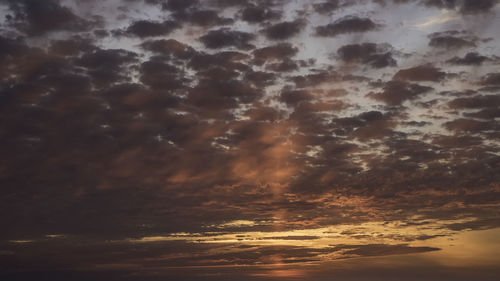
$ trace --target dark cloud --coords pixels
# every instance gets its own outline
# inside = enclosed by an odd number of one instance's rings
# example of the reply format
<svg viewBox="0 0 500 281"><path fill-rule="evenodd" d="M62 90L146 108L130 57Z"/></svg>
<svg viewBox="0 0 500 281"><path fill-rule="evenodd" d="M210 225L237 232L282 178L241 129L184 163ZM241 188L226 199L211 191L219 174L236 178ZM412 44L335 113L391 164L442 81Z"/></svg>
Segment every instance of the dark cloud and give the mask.
<svg viewBox="0 0 500 281"><path fill-rule="evenodd" d="M496 129L495 123L482 121L478 121L473 119L467 119L461 118L463 119L459 119L452 121L446 122L444 125L446 129L453 131L461 133L479 133L483 131L492 130Z"/></svg>
<svg viewBox="0 0 500 281"><path fill-rule="evenodd" d="M344 119L343 121L353 122L353 127L351 133L355 138L363 140L376 139L384 138L393 134L393 129L395 125L390 114L384 114L378 111L367 111L369 112L364 112L354 117L350 119L352 120Z"/></svg>
<svg viewBox="0 0 500 281"><path fill-rule="evenodd" d="M487 12L491 10L498 2L497 0L484 0L480 1L470 0L465 0L463 3L462 7L460 8L460 12L464 14L474 14Z"/></svg>
<svg viewBox="0 0 500 281"><path fill-rule="evenodd" d="M111 33L106 30L102 29L97 29L93 31L93 34L98 38L104 38L109 36L110 34Z"/></svg>
<svg viewBox="0 0 500 281"><path fill-rule="evenodd" d="M123 34L140 37L142 38L168 35L176 29L180 27L177 22L168 20L163 22L152 21L146 20L139 20L134 22L123 31ZM121 35L121 31L117 33Z"/></svg>
<svg viewBox="0 0 500 281"><path fill-rule="evenodd" d="M484 219L477 219L473 221L461 223L457 223L449 224L447 227L452 230L458 231L459 230L469 229L476 230L481 230L495 228L500 226L500 219L498 218L486 218Z"/></svg>
<svg viewBox="0 0 500 281"><path fill-rule="evenodd" d="M313 7L316 12L322 14L327 14L332 12L340 8L342 3L341 4L339 0L331 0L323 2L314 4L313 3Z"/></svg>
<svg viewBox="0 0 500 281"><path fill-rule="evenodd" d="M229 51L214 54L198 53L189 60L188 66L194 70L201 71L213 68L218 67L234 71L249 71L249 66L241 62L241 61L249 58L249 56L245 54L237 52Z"/></svg>
<svg viewBox="0 0 500 281"><path fill-rule="evenodd" d="M427 65L422 65L406 69L399 70L394 76L394 80L415 81L428 81L437 82L441 81L446 78L446 73L441 71L440 69L430 64L425 64Z"/></svg>
<svg viewBox="0 0 500 281"><path fill-rule="evenodd" d="M161 58L153 57L148 61L141 64L140 68L141 78L141 82L153 89L160 90L174 90L181 87L184 81L181 77L183 73L179 68L174 65L164 62Z"/></svg>
<svg viewBox="0 0 500 281"><path fill-rule="evenodd" d="M86 53L77 60L76 59L76 64L88 68L88 72L93 79L93 82L97 85L102 86L108 83L119 82L127 79L126 71L124 70L124 66L132 63L137 62L137 54L132 52L119 49L109 49L107 50L97 49Z"/></svg>
<svg viewBox="0 0 500 281"><path fill-rule="evenodd" d="M421 122L413 121L408 121L410 122L405 122L404 124L405 126L420 127L429 126L427 125L432 125L432 123L431 122L419 121Z"/></svg>
<svg viewBox="0 0 500 281"><path fill-rule="evenodd" d="M492 120L496 118L500 118L500 108L496 107L498 108L487 108L476 112L470 113L465 113L464 115L467 117L482 119L490 119Z"/></svg>
<svg viewBox="0 0 500 281"><path fill-rule="evenodd" d="M406 254L415 253L435 251L441 250L439 248L425 247L411 247L405 244L394 245L376 244L371 244L369 245L343 245L335 246L334 250L348 249L343 253L347 255L354 254L352 255L367 256L392 255Z"/></svg>
<svg viewBox="0 0 500 281"><path fill-rule="evenodd" d="M491 10L495 5L499 1L495 0L486 0L482 1L468 0L461 1L455 0L423 0L422 2L425 6L430 7L434 7L442 9L451 9L456 10L460 13L466 15L478 14L487 12Z"/></svg>
<svg viewBox="0 0 500 281"><path fill-rule="evenodd" d="M255 85L259 87L264 87L273 85L276 79L277 79L277 75L273 73L260 71L251 71L247 73L246 72L245 79L247 80Z"/></svg>
<svg viewBox="0 0 500 281"><path fill-rule="evenodd" d="M224 18L219 16L217 12L213 10L196 10L194 11L184 12L180 12L173 15L176 21L184 22L189 23L193 25L199 26L208 27L219 25L225 25L232 24L233 20L229 18Z"/></svg>
<svg viewBox="0 0 500 281"><path fill-rule="evenodd" d="M471 47L475 47L476 45L474 42L466 40L462 38L455 37L449 36L441 36L437 37L432 37L429 43L429 46L434 47L444 48L451 49L460 48Z"/></svg>
<svg viewBox="0 0 500 281"><path fill-rule="evenodd" d="M247 6L251 3L250 2L249 0L209 0L213 5L224 8L230 7ZM264 5L267 1L265 0L263 1L259 1L263 3Z"/></svg>
<svg viewBox="0 0 500 281"><path fill-rule="evenodd" d="M450 31L446 32L441 32L433 33L429 35L430 40L429 42L429 46L437 48L452 49L469 48L476 47L477 38L468 36L465 36L459 32L455 31Z"/></svg>
<svg viewBox="0 0 500 281"><path fill-rule="evenodd" d="M9 6L11 10L15 13L14 24L17 25L31 35L42 35L45 33L52 31L64 30L71 31L80 31L88 29L93 25L89 22L84 20L75 15L69 8L61 5L58 0L49 0L44 2L33 0L28 0L14 1L4 0Z"/></svg>
<svg viewBox="0 0 500 281"><path fill-rule="evenodd" d="M457 4L457 0L426 0L422 2L427 6L431 7L435 7L443 9L444 8L449 9L453 9L455 8Z"/></svg>
<svg viewBox="0 0 500 281"><path fill-rule="evenodd" d="M500 86L500 73L489 73L482 79L481 84L487 86Z"/></svg>
<svg viewBox="0 0 500 281"><path fill-rule="evenodd" d="M93 41L87 38L83 38L78 36L76 36L69 39L63 40L53 40L49 48L50 52L56 55L65 56L76 56L84 52L90 52L97 47L93 46Z"/></svg>
<svg viewBox="0 0 500 281"><path fill-rule="evenodd" d="M272 122L276 121L281 117L281 113L276 109L272 107L264 106L258 106L253 108L246 112L246 114L251 120L258 121L267 121Z"/></svg>
<svg viewBox="0 0 500 281"><path fill-rule="evenodd" d="M400 105L405 101L414 99L423 94L429 92L434 89L429 87L400 81L390 81L384 84L383 92L373 93L369 93L367 96L376 100L378 100L390 105Z"/></svg>
<svg viewBox="0 0 500 281"><path fill-rule="evenodd" d="M275 240L316 240L320 238L319 236L281 236L277 237L266 237L260 238L263 240L268 240L270 239Z"/></svg>
<svg viewBox="0 0 500 281"><path fill-rule="evenodd" d="M339 81L343 78L339 74L333 71L321 71L321 72L309 74L308 75L294 76L289 79L294 82L296 84L297 88L303 88L315 86L318 86L322 84L337 81Z"/></svg>
<svg viewBox="0 0 500 281"><path fill-rule="evenodd" d="M297 61L287 59L283 61L276 63L271 63L266 65L266 70L270 71L279 72L291 72L299 70L300 67Z"/></svg>
<svg viewBox="0 0 500 281"><path fill-rule="evenodd" d="M362 18L354 16L347 16L327 25L321 26L316 27L316 35L324 37L333 37L342 34L356 33L372 31L376 30L380 26L368 18Z"/></svg>
<svg viewBox="0 0 500 281"><path fill-rule="evenodd" d="M240 104L251 103L258 99L263 94L259 90L237 80L225 78L218 80L208 78L206 79L200 80L197 86L190 90L187 99L188 103L198 108L198 113L205 116L212 117L221 116L223 110L227 110L239 107Z"/></svg>
<svg viewBox="0 0 500 281"><path fill-rule="evenodd" d="M392 57L392 53L383 47L373 43L364 43L362 44L357 44L347 45L343 46L338 49L337 53L342 60L348 62L360 62L368 65L375 68L381 68L391 66L396 66L396 61Z"/></svg>
<svg viewBox="0 0 500 281"><path fill-rule="evenodd" d="M491 60L487 57L481 55L475 52L471 52L466 54L463 58L458 57L454 57L446 62L457 65L480 65L484 63L486 61Z"/></svg>
<svg viewBox="0 0 500 281"><path fill-rule="evenodd" d="M141 47L147 50L170 58L174 58L182 60L188 59L192 57L196 54L196 51L191 47L174 39L159 39L161 40L146 41L141 44Z"/></svg>
<svg viewBox="0 0 500 281"><path fill-rule="evenodd" d="M290 43L282 43L270 46L254 50L253 53L255 62L259 65L269 61L283 60L288 59L294 56L298 51L297 47L293 47Z"/></svg>
<svg viewBox="0 0 500 281"><path fill-rule="evenodd" d="M198 3L198 0L167 0L166 2L162 4L163 9L169 10L172 11L183 11L194 6Z"/></svg>
<svg viewBox="0 0 500 281"><path fill-rule="evenodd" d="M240 49L249 49L254 47L250 43L255 37L253 34L239 31L235 31L225 28L221 29L210 31L206 34L200 37L200 41L208 48L214 49L228 47L234 47Z"/></svg>
<svg viewBox="0 0 500 281"><path fill-rule="evenodd" d="M82 57L78 59L76 63L83 66L90 68L98 68L115 69L119 68L122 64L136 61L137 57L135 53L121 49L107 49L105 50L101 49L86 53Z"/></svg>
<svg viewBox="0 0 500 281"><path fill-rule="evenodd" d="M30 50L29 49L28 47L22 39L13 39L0 36L0 58L4 59L3 58L11 56L18 56L23 54Z"/></svg>
<svg viewBox="0 0 500 281"><path fill-rule="evenodd" d="M476 146L482 144L482 140L481 138L468 135L463 135L459 136L436 136L432 141L433 143L442 147L456 147L454 148L461 147L467 147Z"/></svg>
<svg viewBox="0 0 500 281"><path fill-rule="evenodd" d="M299 104L301 102L307 101L312 99L313 96L311 94L304 90L290 90L286 89L281 92L280 96L280 100L288 105L294 106Z"/></svg>
<svg viewBox="0 0 500 281"><path fill-rule="evenodd" d="M457 97L469 96L476 95L477 93L477 91L471 90L464 90L462 91L448 91L440 92L440 95L452 96Z"/></svg>
<svg viewBox="0 0 500 281"><path fill-rule="evenodd" d="M305 26L304 20L298 19L297 20L278 23L265 28L263 32L266 37L271 40L285 40L295 36L300 33Z"/></svg>
<svg viewBox="0 0 500 281"><path fill-rule="evenodd" d="M477 96L469 97L457 98L449 102L448 106L453 109L469 109L486 108L491 107L495 108L500 106L500 97L497 95L479 95Z"/></svg>
<svg viewBox="0 0 500 281"><path fill-rule="evenodd" d="M278 19L281 17L281 13L277 11L270 9L266 7L258 6L257 6L253 4L246 6L245 8L241 10L241 19L244 21L251 23L262 23L266 21Z"/></svg>

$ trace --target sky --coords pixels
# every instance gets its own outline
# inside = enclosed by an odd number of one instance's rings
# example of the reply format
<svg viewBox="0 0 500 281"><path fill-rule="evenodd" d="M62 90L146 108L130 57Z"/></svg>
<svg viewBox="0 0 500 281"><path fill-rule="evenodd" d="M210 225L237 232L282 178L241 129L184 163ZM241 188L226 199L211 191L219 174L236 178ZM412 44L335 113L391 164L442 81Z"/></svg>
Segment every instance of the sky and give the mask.
<svg viewBox="0 0 500 281"><path fill-rule="evenodd" d="M190 281L199 280L421 281L499 280L500 271L500 4L498 0L33 0L0 0L0 280L51 280Z"/></svg>

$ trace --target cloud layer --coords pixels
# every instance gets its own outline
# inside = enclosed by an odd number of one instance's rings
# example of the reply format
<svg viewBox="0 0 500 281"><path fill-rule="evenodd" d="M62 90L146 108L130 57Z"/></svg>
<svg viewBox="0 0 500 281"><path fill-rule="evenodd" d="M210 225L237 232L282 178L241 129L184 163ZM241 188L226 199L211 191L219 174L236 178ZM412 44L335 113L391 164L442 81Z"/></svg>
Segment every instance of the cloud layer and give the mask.
<svg viewBox="0 0 500 281"><path fill-rule="evenodd" d="M45 272L54 280L95 278L145 280L168 277L181 280L218 279L212 268L246 281L281 276L306 279L307 267L321 280L325 263L381 256L390 261L392 255L414 257L452 256L451 244L470 231L489 233L499 227L500 181L500 95L500 49L495 27L499 25L497 1L466 1L376 0L347 1L215 0L205 1L153 0L65 1L0 0L0 111L0 184L0 229L0 275L17 281ZM236 267L252 268L246 273L237 272ZM433 21L446 14L448 21ZM492 276L476 271L487 280Z"/></svg>

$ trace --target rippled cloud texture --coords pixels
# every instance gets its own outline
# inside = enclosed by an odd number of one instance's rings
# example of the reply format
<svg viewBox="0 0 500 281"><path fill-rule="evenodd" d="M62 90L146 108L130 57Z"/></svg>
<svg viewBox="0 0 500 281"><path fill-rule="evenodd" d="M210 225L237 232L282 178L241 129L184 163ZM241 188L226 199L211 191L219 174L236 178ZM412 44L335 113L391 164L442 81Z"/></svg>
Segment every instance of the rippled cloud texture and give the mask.
<svg viewBox="0 0 500 281"><path fill-rule="evenodd" d="M496 280L500 274L500 87L500 5L498 0L295 0L0 0L0 278L7 280L361 280Z"/></svg>

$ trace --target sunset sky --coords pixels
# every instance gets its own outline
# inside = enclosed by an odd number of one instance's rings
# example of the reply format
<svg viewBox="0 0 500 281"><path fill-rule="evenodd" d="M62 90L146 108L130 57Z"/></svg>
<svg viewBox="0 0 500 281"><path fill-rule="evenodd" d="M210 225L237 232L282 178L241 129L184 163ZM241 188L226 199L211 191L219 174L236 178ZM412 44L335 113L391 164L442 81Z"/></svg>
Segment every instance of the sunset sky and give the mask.
<svg viewBox="0 0 500 281"><path fill-rule="evenodd" d="M500 0L0 0L0 279L8 281L192 281L199 280L416 281L499 281L500 265Z"/></svg>

